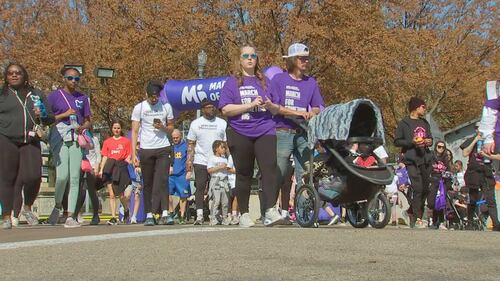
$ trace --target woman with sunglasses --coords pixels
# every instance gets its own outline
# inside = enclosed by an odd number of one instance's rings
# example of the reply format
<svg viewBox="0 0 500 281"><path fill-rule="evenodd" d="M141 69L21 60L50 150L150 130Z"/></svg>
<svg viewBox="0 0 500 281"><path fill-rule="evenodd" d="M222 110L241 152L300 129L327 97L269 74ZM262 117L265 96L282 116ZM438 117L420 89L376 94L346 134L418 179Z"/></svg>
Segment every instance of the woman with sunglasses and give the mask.
<svg viewBox="0 0 500 281"><path fill-rule="evenodd" d="M427 196L427 200L428 214L429 221L428 226L432 228L445 230L447 229L444 223L444 215L443 210L435 210L435 202L436 198L440 185L440 181L443 180L446 185L446 191L450 185L450 179L443 178L443 173L450 170L450 160L447 151L446 144L440 140L435 145L432 157L431 168L429 192Z"/></svg>
<svg viewBox="0 0 500 281"><path fill-rule="evenodd" d="M38 224L38 220L31 210L32 205L36 198L40 187L42 162L41 155L40 141L37 125L50 125L55 120L44 95L38 90L33 88L29 83L29 77L25 68L21 64L11 63L5 68L3 85L0 91L0 206L2 207L3 229L12 229L11 212L15 200L21 200L21 189L14 186L24 186L24 207L21 212L30 225Z"/></svg>
<svg viewBox="0 0 500 281"><path fill-rule="evenodd" d="M67 228L79 227L80 225L74 216L78 198L81 164L83 154L82 149L78 143L78 135L85 129L89 129L91 126L90 116L91 117L89 97L79 92L77 88L80 81L80 72L74 68L63 68L61 71L64 87L56 90L49 94L48 99L56 118L56 125L51 128L49 139L50 147L56 170L55 195L55 206L48 220L49 224L55 225L63 211L62 206L63 197L67 183L69 182L68 205L68 217L64 225Z"/></svg>
<svg viewBox="0 0 500 281"><path fill-rule="evenodd" d="M425 101L417 97L411 97L408 103L409 116L405 117L398 123L395 134L394 143L396 147L401 147L401 153L403 156L403 162L407 168L411 183L410 187L411 209L412 214L410 222L410 227L425 228L426 224L422 219L423 215L424 203L429 190L429 185L432 156L430 149L428 148L432 146L433 140L429 123L425 120L426 106Z"/></svg>
<svg viewBox="0 0 500 281"><path fill-rule="evenodd" d="M288 210L291 185L284 184L286 175L290 173L289 159L293 154L295 167L296 190L302 185L302 176L305 170L304 163L309 160L311 152L307 144L307 135L300 127L291 120L284 117L287 116L297 116L307 120L320 112L320 107L325 105L318 85L315 79L306 75L305 74L309 65L309 49L306 45L299 43L295 43L289 46L286 58L287 72L276 74L273 78L271 82L273 90L278 99L278 103L280 106L279 114L275 118L276 124L277 146L278 186L282 187L281 192L288 198L282 198L283 206L282 214L288 224L290 224Z"/></svg>
<svg viewBox="0 0 500 281"><path fill-rule="evenodd" d="M238 203L242 214L239 223L240 227L251 227L255 225L249 214L249 200L251 188L251 182L254 172L254 163L256 159L262 175L262 187L265 199L263 203L266 210L265 215L265 225L270 226L281 223L282 219L275 206L278 194L276 155L276 129L270 109L278 106L273 104L276 100L269 88L269 80L262 74L259 64L259 59L254 47L248 45L241 48L235 64L236 68L233 75L228 78L222 90L218 106L222 111L223 115L227 116L229 125L226 131L230 152L233 158L236 171L236 190Z"/></svg>

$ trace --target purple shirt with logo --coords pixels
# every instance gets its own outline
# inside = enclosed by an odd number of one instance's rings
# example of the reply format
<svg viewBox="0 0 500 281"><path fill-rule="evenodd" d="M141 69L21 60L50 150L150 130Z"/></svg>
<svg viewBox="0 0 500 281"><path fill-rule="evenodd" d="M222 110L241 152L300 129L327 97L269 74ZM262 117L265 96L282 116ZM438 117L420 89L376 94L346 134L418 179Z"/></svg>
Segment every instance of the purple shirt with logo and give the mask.
<svg viewBox="0 0 500 281"><path fill-rule="evenodd" d="M257 77L244 77L244 83L240 88L238 85L238 79L232 75L226 81L222 89L218 106L221 110L225 105L232 104L244 104L251 103L257 96L261 96L265 102L267 96L273 103L277 102L275 95L273 96L270 90L270 82L266 77L266 89L263 89L261 82ZM240 134L249 137L258 137L264 135L275 135L275 123L270 112L263 109L256 109L256 110L231 117L228 117L228 122L233 129Z"/></svg>
<svg viewBox="0 0 500 281"><path fill-rule="evenodd" d="M295 80L286 72L275 75L271 82L271 87L278 99L278 104L287 108L298 111L308 111L309 107L317 107L324 106L324 102L317 83L314 78L304 75L302 80ZM275 119L277 128L295 128L298 126L292 121L287 119L280 115L274 117Z"/></svg>
<svg viewBox="0 0 500 281"><path fill-rule="evenodd" d="M89 97L79 92L72 94L66 92L62 89L59 89L52 92L48 95L48 100L54 115L58 115L64 113L68 110L70 105L76 112L77 120L80 125L84 123L84 118L91 117L90 104ZM61 121L68 125L70 124L69 118L66 118ZM68 104L64 98L63 95L65 96L68 102Z"/></svg>

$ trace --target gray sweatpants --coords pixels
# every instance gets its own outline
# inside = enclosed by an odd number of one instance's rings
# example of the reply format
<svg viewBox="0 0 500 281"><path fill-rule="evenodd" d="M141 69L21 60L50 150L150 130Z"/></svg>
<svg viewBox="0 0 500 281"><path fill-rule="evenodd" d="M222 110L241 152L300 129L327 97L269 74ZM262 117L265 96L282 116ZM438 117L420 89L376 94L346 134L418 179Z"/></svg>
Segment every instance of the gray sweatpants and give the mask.
<svg viewBox="0 0 500 281"><path fill-rule="evenodd" d="M210 214L212 219L214 219L218 211L218 207L221 206L222 215L222 219L226 218L228 214L229 204L229 190L228 179L227 177L223 178L212 177L210 181L209 192L209 197L212 202L210 209Z"/></svg>

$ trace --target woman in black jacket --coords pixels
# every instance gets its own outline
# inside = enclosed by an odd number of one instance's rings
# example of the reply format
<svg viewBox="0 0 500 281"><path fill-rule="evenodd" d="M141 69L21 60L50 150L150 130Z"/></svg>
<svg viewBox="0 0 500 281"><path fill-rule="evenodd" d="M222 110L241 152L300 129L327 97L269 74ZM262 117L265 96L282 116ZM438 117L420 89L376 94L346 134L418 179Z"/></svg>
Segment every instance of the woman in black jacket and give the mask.
<svg viewBox="0 0 500 281"><path fill-rule="evenodd" d="M25 206L22 213L30 224L37 224L38 220L31 210L31 206L37 197L41 181L41 168L42 162L40 144L40 126L49 125L54 122L54 117L47 102L45 95L38 90L33 88L29 83L29 77L25 68L21 64L11 63L6 68L4 74L4 83L0 92L0 204L2 208L3 228L8 229L12 228L11 213L15 198L21 198L20 189L16 192L15 186L24 186Z"/></svg>
<svg viewBox="0 0 500 281"><path fill-rule="evenodd" d="M435 204L436 198L440 185L441 179L446 186L445 190L447 191L451 185L449 179L443 178L443 173L450 171L451 165L450 156L448 155L448 151L444 142L440 140L436 142L434 149L431 165L430 188L429 192L427 196L427 206L429 210L428 216L429 220L429 227L437 228L445 230L446 226L442 223L444 223L444 214L443 210L435 210Z"/></svg>
<svg viewBox="0 0 500 281"><path fill-rule="evenodd" d="M403 161L407 168L411 183L410 196L410 201L412 214L410 224L412 227L425 228L426 224L422 219L425 200L429 191L429 184L432 155L429 149L432 145L433 141L429 123L424 118L426 110L426 103L421 99L413 96L408 103L408 107L410 114L398 123L396 130L394 141L395 146L401 147L401 153L405 156Z"/></svg>

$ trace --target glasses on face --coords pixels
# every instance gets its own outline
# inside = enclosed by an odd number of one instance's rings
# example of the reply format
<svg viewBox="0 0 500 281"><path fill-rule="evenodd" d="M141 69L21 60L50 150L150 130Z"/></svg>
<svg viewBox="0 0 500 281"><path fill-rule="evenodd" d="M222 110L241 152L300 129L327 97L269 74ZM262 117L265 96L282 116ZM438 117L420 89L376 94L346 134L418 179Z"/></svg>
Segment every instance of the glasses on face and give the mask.
<svg viewBox="0 0 500 281"><path fill-rule="evenodd" d="M7 76L12 76L16 75L17 76L21 76L23 75L22 71L8 71L7 74Z"/></svg>
<svg viewBox="0 0 500 281"><path fill-rule="evenodd" d="M64 78L69 81L75 80L73 81L78 82L80 81L80 77L76 76L65 76Z"/></svg>
<svg viewBox="0 0 500 281"><path fill-rule="evenodd" d="M255 53L251 53L253 54L243 54L240 56L244 59L248 59L252 58L250 59L255 59L257 58L257 54Z"/></svg>
<svg viewBox="0 0 500 281"><path fill-rule="evenodd" d="M444 149L444 145L438 145L437 148L440 149Z"/></svg>
<svg viewBox="0 0 500 281"><path fill-rule="evenodd" d="M298 59L304 62L306 62L310 60L311 59L307 56L299 56Z"/></svg>

